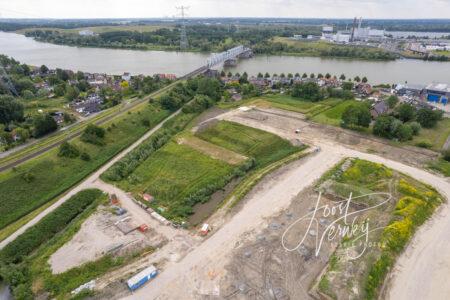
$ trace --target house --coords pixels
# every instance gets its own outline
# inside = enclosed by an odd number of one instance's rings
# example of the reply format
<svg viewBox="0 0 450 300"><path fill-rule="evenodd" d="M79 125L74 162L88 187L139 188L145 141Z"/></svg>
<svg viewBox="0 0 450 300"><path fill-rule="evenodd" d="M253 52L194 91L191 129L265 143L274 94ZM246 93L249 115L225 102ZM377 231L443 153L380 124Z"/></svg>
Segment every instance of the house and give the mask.
<svg viewBox="0 0 450 300"><path fill-rule="evenodd" d="M122 76L122 78L121 76L122 80L129 82L131 79L131 74L129 72L125 72Z"/></svg>
<svg viewBox="0 0 450 300"><path fill-rule="evenodd" d="M373 120L377 118L381 115L388 112L389 108L385 101L381 101L376 103L375 103L370 111Z"/></svg>
<svg viewBox="0 0 450 300"><path fill-rule="evenodd" d="M355 88L356 91L359 95L363 96L367 96L371 94L372 90L372 88L370 84L366 83L359 83Z"/></svg>
<svg viewBox="0 0 450 300"><path fill-rule="evenodd" d="M433 83L425 87L426 98L428 101L433 102L445 104L447 104L450 97L450 85L442 83Z"/></svg>
<svg viewBox="0 0 450 300"><path fill-rule="evenodd" d="M86 29L87 30L82 30L77 33L81 36L94 36L95 34L92 30Z"/></svg>
<svg viewBox="0 0 450 300"><path fill-rule="evenodd" d="M426 86L421 84L397 84L394 89L396 94L401 96L405 95L418 96L422 95L423 92Z"/></svg>

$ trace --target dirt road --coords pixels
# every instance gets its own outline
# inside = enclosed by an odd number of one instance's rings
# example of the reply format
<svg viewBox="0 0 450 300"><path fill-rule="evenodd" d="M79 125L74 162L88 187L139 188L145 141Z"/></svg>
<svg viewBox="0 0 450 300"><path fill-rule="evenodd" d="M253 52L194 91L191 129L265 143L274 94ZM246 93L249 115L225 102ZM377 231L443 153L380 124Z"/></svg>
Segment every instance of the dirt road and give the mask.
<svg viewBox="0 0 450 300"><path fill-rule="evenodd" d="M309 135L309 142L322 148L321 152L294 163L292 168L263 186L258 185L246 198L243 208L208 239L197 247L178 263L165 268L155 280L126 299L194 299L209 295L217 295L217 287L204 279L213 274L220 274L227 260L227 256L246 232L256 230L264 224L264 219L286 208L294 197L305 188L310 185L332 166L344 157L356 157L380 163L416 178L435 187L446 197L450 199L450 186L446 180L441 177L394 160L344 147L333 139L315 134ZM392 299L412 299L419 295L424 299L439 299L450 294L450 287L443 282L447 278L450 259L450 246L448 232L450 232L450 209L448 204L444 204L439 213L425 226L418 232L414 241L402 257L393 274L395 279L388 293ZM238 118L233 114L227 114L224 118L272 132L290 139L298 138L293 129L298 128L300 120L293 122L280 122L284 125L275 129L267 120ZM435 243L435 248L429 246L429 242ZM421 267L415 267L416 261Z"/></svg>
<svg viewBox="0 0 450 300"><path fill-rule="evenodd" d="M90 176L68 192L57 201L46 209L25 225L4 240L0 242L0 250L6 245L24 232L25 230L34 225L38 222L49 213L58 207L67 200L74 195L80 191L85 189L94 188L98 188L99 184L98 180L101 174L126 155L137 147L144 141L148 138L164 125L163 124L180 113L182 109L180 109L165 119L135 142L131 146L124 150Z"/></svg>

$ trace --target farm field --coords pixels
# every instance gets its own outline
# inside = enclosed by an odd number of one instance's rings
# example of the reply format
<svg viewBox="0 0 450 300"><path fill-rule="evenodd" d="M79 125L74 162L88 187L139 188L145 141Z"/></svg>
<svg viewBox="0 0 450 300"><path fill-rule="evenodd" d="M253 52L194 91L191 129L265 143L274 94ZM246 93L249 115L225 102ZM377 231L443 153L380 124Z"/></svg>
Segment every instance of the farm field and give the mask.
<svg viewBox="0 0 450 300"><path fill-rule="evenodd" d="M119 186L124 189L138 195L144 193L148 193L156 198L150 205L164 215L170 218L182 218L188 216L191 212L195 201L191 201L189 197L200 190L210 185L220 181L234 170L233 166L221 160L215 159L188 146L171 141L162 148L157 151L146 160L126 179L120 182Z"/></svg>
<svg viewBox="0 0 450 300"><path fill-rule="evenodd" d="M0 219L0 229L17 220L53 199L102 165L116 154L136 140L143 134L167 116L169 112L152 105L144 104L134 108L129 112L103 125L106 130L103 147L82 142L78 137L71 142L83 152L87 152L90 158L88 162L78 158L58 157L58 147L15 168L11 169L0 174L0 193L2 197L0 204L0 215L5 216ZM150 126L143 125L144 119L149 121Z"/></svg>
<svg viewBox="0 0 450 300"><path fill-rule="evenodd" d="M309 101L296 98L292 97L289 95L278 94L276 95L269 95L261 97L253 101L249 102L249 105L266 106L287 110L302 113L307 115L312 116L332 107L333 107L343 100L332 98L316 102Z"/></svg>
<svg viewBox="0 0 450 300"><path fill-rule="evenodd" d="M340 126L342 114L348 106L358 103L357 101L353 100L346 100L344 101L343 101L337 105L314 116L312 120L319 123L336 126Z"/></svg>
<svg viewBox="0 0 450 300"><path fill-rule="evenodd" d="M241 154L255 159L257 168L262 167L287 156L299 150L299 148L294 146L288 141L267 132L231 122L224 121L221 121L208 127L200 130L196 133L196 136L211 143Z"/></svg>

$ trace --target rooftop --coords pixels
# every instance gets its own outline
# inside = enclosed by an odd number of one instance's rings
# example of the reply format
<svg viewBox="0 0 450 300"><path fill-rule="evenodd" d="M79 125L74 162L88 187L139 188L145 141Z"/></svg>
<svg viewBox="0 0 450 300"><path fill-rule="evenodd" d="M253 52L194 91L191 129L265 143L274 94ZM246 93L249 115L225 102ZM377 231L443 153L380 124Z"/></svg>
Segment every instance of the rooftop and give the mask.
<svg viewBox="0 0 450 300"><path fill-rule="evenodd" d="M438 91L443 92L450 92L450 86L448 84L442 83L431 83L433 84L429 84L426 88L428 90Z"/></svg>

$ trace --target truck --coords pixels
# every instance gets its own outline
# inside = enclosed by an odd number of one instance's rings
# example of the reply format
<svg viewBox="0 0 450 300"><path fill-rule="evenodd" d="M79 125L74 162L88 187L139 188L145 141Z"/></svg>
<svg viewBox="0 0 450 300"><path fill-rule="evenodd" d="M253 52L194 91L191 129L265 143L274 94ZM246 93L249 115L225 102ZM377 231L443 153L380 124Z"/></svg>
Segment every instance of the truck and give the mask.
<svg viewBox="0 0 450 300"><path fill-rule="evenodd" d="M127 281L127 285L130 290L133 291L137 290L139 288L143 285L157 276L159 271L154 265L150 265L152 266L146 268L137 274L132 277Z"/></svg>

